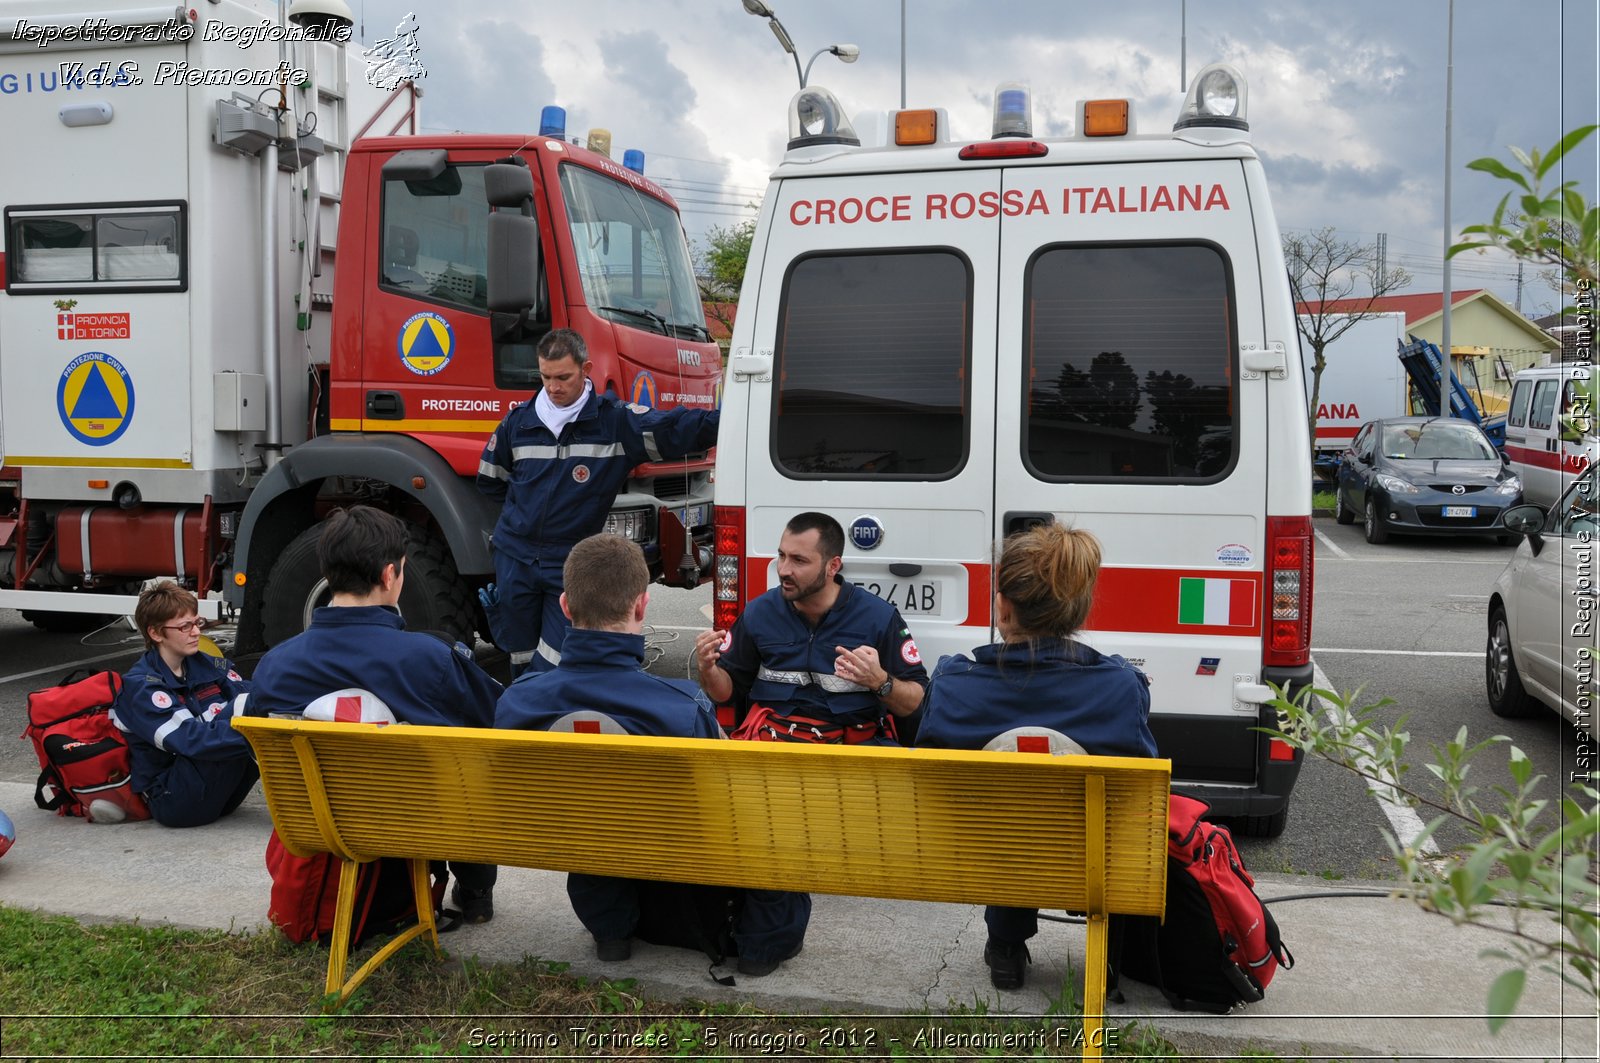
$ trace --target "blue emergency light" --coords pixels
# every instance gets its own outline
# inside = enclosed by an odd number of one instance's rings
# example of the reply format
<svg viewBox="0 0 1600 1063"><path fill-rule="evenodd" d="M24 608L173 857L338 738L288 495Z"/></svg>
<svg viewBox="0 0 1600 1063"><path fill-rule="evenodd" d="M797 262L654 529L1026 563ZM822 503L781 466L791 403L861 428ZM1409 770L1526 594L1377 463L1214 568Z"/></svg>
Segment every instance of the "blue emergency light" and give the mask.
<svg viewBox="0 0 1600 1063"><path fill-rule="evenodd" d="M552 105L543 107L541 113L539 135L565 139L566 111L561 107Z"/></svg>
<svg viewBox="0 0 1600 1063"><path fill-rule="evenodd" d="M624 152L623 161L624 167L640 174L644 174L645 160L644 152L637 149L629 149Z"/></svg>

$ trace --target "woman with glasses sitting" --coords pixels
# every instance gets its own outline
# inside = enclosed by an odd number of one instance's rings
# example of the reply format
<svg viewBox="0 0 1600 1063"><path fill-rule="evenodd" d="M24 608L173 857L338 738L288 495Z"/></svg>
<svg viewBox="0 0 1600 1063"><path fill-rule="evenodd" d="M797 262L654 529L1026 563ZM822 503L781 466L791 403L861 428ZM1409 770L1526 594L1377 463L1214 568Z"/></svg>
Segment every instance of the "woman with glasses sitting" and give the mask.
<svg viewBox="0 0 1600 1063"><path fill-rule="evenodd" d="M115 723L128 735L131 755L131 787L147 801L153 818L168 827L187 827L208 824L235 811L260 775L249 745L230 725L234 716L242 714L249 686L227 660L200 652L201 627L196 596L169 579L143 591L133 617L148 650L124 676L124 687L114 712Z"/></svg>

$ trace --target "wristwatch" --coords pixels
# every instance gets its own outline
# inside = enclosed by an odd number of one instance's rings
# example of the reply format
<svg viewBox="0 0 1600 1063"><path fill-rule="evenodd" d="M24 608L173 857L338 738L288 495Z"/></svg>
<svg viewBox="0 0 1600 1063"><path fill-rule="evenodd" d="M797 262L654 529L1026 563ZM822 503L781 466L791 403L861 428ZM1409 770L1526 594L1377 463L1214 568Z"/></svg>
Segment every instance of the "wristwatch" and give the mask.
<svg viewBox="0 0 1600 1063"><path fill-rule="evenodd" d="M886 677L885 682L875 692L875 696L880 699L886 698L891 694L894 684L894 679L891 675Z"/></svg>

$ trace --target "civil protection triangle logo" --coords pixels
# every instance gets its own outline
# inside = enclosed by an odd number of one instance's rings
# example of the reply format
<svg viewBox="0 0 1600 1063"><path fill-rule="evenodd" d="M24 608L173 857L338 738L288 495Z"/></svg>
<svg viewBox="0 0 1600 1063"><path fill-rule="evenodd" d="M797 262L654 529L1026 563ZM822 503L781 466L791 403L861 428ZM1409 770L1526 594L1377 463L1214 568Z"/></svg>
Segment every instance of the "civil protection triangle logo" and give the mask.
<svg viewBox="0 0 1600 1063"><path fill-rule="evenodd" d="M93 446L105 446L119 439L132 423L135 407L135 389L130 373L117 359L103 352L86 352L69 361L59 377L56 397L58 414L65 428L78 441Z"/></svg>

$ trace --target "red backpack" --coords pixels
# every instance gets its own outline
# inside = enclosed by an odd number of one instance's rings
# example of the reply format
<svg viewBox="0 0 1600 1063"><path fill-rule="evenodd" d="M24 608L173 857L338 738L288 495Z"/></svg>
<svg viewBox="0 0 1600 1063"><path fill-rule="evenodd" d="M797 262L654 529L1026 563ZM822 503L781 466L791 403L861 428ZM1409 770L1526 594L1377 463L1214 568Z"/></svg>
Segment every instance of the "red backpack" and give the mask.
<svg viewBox="0 0 1600 1063"><path fill-rule="evenodd" d="M56 811L58 815L95 818L96 809L107 822L148 819L150 814L142 797L131 790L129 745L110 712L122 688L122 675L109 671L90 674L83 669L68 674L57 685L27 694L28 723L21 737L32 740L41 769L34 798L39 809Z"/></svg>
<svg viewBox="0 0 1600 1063"><path fill-rule="evenodd" d="M317 853L307 857L294 856L283 845L274 829L267 843L266 865L272 880L268 917L291 941L331 944L342 863L330 853ZM417 918L407 860L384 858L359 866L355 896L355 914L351 930L352 949L371 935L392 933ZM432 884L433 904L437 912L444 897L445 877L436 871Z"/></svg>
<svg viewBox="0 0 1600 1063"><path fill-rule="evenodd" d="M1245 867L1228 829L1201 819L1209 807L1202 801L1175 794L1169 797L1168 879L1165 920L1159 923L1152 917L1130 918L1125 923L1117 972L1159 987L1175 1009L1225 1013L1240 1004L1260 1001L1278 968L1291 969L1294 957L1282 943L1277 924L1253 889L1254 880Z"/></svg>

